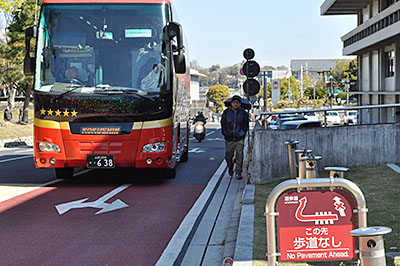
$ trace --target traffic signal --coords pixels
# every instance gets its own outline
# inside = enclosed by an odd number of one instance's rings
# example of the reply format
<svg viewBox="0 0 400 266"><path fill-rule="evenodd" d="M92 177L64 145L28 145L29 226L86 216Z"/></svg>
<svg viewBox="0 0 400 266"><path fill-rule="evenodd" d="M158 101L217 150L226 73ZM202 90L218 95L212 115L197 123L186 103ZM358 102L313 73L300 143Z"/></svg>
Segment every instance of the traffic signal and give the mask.
<svg viewBox="0 0 400 266"><path fill-rule="evenodd" d="M259 74L260 70L260 65L255 61L251 59L253 59L255 55L254 51L250 48L249 48L245 50L244 49L243 55L246 60L246 62L242 68L243 74L247 76L247 80L244 82L243 87L245 93L249 96L254 96L258 94L260 89L260 85L258 81L253 78Z"/></svg>

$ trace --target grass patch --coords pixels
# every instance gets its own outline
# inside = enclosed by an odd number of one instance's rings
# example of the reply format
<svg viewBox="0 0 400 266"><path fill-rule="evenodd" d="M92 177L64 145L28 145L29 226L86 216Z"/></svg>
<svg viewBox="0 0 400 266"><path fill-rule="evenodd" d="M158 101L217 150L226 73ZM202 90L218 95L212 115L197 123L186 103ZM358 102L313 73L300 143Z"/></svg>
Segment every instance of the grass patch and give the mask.
<svg viewBox="0 0 400 266"><path fill-rule="evenodd" d="M12 138L31 136L33 135L33 124L25 124L27 125L19 124L14 123L19 120L19 108L22 108L22 106L16 106L13 111L13 118L12 122L5 123L4 118L4 111L0 111L0 124L4 124L7 126L0 126L0 139L14 139ZM34 113L33 109L29 109L28 111L28 115L29 119L33 119L34 115ZM4 104L1 105L4 107Z"/></svg>
<svg viewBox="0 0 400 266"><path fill-rule="evenodd" d="M400 192L400 175L385 165L376 167L365 167L355 168L346 173L346 178L352 181L358 185L362 191L366 199L368 211L367 218L368 226L387 226L392 228L392 233L385 235L384 240L386 252L400 252L400 210L398 200ZM278 184L283 181L280 181L262 185L256 185L255 202L255 221L253 255L253 266L267 266L266 256L267 248L265 216L264 217L266 199L270 191ZM282 263L279 265L292 266L303 266L310 265L345 266L354 265L352 261L334 262L291 263ZM387 259L387 266L393 266L394 264L392 259ZM328 177L328 172L322 172L320 177ZM397 249L388 250L392 247L397 247Z"/></svg>

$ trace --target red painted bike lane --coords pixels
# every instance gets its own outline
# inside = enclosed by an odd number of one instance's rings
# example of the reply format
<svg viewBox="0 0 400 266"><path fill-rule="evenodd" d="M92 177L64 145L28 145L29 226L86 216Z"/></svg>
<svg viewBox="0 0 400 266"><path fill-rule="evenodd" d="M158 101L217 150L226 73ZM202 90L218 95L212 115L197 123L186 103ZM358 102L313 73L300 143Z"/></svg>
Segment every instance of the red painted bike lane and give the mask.
<svg viewBox="0 0 400 266"><path fill-rule="evenodd" d="M0 265L155 265L174 233L205 187L205 184L159 184L155 185L135 184L125 187L118 185L76 186L61 184L51 187L44 187L9 200L0 203Z"/></svg>

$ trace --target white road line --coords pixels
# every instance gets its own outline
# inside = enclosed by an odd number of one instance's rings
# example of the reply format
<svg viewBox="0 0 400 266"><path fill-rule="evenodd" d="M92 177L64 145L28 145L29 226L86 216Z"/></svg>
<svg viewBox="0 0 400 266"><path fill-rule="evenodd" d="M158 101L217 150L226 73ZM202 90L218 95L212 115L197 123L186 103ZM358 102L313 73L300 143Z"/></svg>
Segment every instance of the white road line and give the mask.
<svg viewBox="0 0 400 266"><path fill-rule="evenodd" d="M3 197L0 197L0 202L6 201L7 200L24 194L29 192L33 191L42 187L44 187L60 182L65 180L63 179L55 179L57 180L50 181L46 183L41 184L37 186L32 187L28 187L22 191ZM94 170L95 169L86 169L84 170L79 172L75 174L74 173L74 177L81 175ZM1 188L1 184L0 186Z"/></svg>
<svg viewBox="0 0 400 266"><path fill-rule="evenodd" d="M24 150L20 150L13 152L16 153L20 153L29 152L33 152L33 150L31 149L26 149Z"/></svg>
<svg viewBox="0 0 400 266"><path fill-rule="evenodd" d="M62 179L57 179L52 181L36 186L32 187L28 187L22 191L20 191L16 193L0 198L0 202L2 202L13 198L27 193L38 189L42 187L45 187L52 184L58 183L59 182L64 180Z"/></svg>
<svg viewBox="0 0 400 266"><path fill-rule="evenodd" d="M74 173L74 177L76 177L83 174L93 171L95 169L86 169L84 170L83 170L75 174Z"/></svg>
<svg viewBox="0 0 400 266"><path fill-rule="evenodd" d="M218 130L215 130L211 132L206 134L206 136L208 136L216 132Z"/></svg>
<svg viewBox="0 0 400 266"><path fill-rule="evenodd" d="M13 158L2 160L0 160L0 164L1 163L12 161L23 159L31 157L33 157L33 155L25 155L27 156L22 156L17 158Z"/></svg>
<svg viewBox="0 0 400 266"><path fill-rule="evenodd" d="M400 173L400 167L395 164L387 164L388 168L389 167L398 173Z"/></svg>

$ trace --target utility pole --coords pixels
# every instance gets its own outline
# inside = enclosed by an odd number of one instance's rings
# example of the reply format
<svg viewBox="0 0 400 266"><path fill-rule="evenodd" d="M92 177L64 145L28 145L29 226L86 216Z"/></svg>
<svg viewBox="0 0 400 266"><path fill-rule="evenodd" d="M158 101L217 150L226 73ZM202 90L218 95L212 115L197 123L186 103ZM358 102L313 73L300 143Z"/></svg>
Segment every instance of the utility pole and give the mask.
<svg viewBox="0 0 400 266"><path fill-rule="evenodd" d="M301 92L301 98L303 98L303 68L304 70L303 65L301 65L301 84L300 88Z"/></svg>
<svg viewBox="0 0 400 266"><path fill-rule="evenodd" d="M267 79L267 75L266 71L262 71L261 73L260 71L260 75L263 79L263 99L264 103L263 108L263 112L266 112L267 108L267 82L266 77Z"/></svg>

